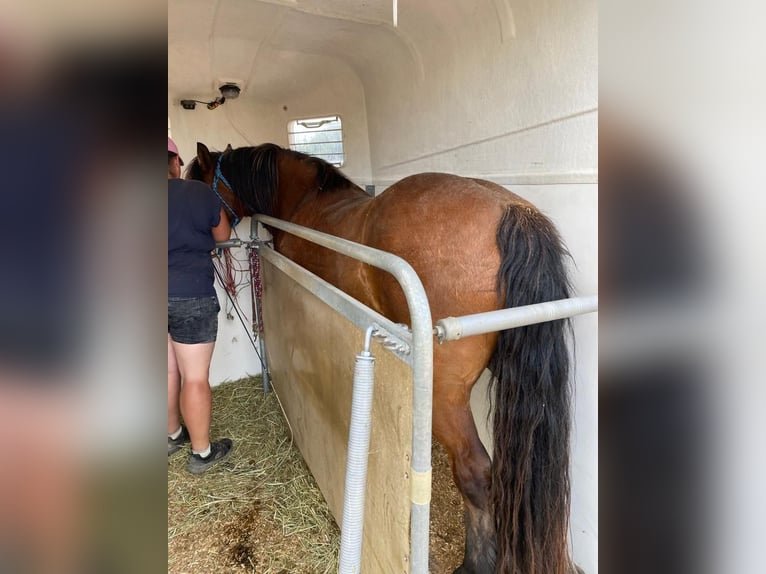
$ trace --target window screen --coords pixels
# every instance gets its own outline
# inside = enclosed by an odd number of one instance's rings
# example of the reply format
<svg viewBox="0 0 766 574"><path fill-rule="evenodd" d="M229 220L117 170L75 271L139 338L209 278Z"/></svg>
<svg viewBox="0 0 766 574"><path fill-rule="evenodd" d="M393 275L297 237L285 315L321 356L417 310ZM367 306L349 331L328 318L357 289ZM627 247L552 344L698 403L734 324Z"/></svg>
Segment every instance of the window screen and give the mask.
<svg viewBox="0 0 766 574"><path fill-rule="evenodd" d="M288 127L289 144L291 149L313 156L319 157L336 166L342 166L344 161L343 140L341 120L339 116L322 117L299 119L289 122Z"/></svg>

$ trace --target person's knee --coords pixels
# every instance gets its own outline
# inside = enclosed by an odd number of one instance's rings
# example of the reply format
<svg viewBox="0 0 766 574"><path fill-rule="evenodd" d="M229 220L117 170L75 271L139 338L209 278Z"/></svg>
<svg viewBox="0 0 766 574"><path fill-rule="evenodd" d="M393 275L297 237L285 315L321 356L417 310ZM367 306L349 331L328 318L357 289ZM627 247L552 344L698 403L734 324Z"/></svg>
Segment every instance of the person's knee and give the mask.
<svg viewBox="0 0 766 574"><path fill-rule="evenodd" d="M195 374L197 375L185 376L183 379L183 385L190 388L192 387L196 390L209 390L210 388L208 374Z"/></svg>

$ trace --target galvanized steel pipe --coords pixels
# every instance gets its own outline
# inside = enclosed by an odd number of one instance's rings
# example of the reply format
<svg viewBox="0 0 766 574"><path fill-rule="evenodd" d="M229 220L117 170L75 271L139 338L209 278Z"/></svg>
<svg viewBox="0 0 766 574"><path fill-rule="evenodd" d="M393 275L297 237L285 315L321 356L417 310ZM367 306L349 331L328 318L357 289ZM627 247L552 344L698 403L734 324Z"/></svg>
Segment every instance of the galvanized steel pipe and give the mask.
<svg viewBox="0 0 766 574"><path fill-rule="evenodd" d="M258 290L253 282L252 292L253 294L253 333L257 338L260 351L260 357L262 365L262 387L265 394L271 391L271 382L263 330L263 317L262 317L260 296L256 293ZM260 255L260 240L257 233L257 220L251 217L250 230L250 239L249 246L258 262ZM262 282L262 277L258 276L257 280ZM255 282L256 278L251 276L251 281ZM260 274L260 263L258 263L259 276ZM251 257L251 272L253 261Z"/></svg>
<svg viewBox="0 0 766 574"><path fill-rule="evenodd" d="M560 300L458 317L449 317L438 321L434 330L440 343L447 341L457 340L465 337L566 318L578 315L598 311L598 295Z"/></svg>
<svg viewBox="0 0 766 574"><path fill-rule="evenodd" d="M215 243L217 248L235 248L242 247L244 243L241 239L235 238Z"/></svg>

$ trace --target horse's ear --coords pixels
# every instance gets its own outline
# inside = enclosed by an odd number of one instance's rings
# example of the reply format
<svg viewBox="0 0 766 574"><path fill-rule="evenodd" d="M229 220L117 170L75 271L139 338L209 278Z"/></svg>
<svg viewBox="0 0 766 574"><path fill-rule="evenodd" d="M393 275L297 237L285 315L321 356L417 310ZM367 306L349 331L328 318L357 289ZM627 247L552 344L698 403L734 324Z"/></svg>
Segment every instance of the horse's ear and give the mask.
<svg viewBox="0 0 766 574"><path fill-rule="evenodd" d="M227 144L227 146L225 150L225 152L229 152L233 151L231 144Z"/></svg>
<svg viewBox="0 0 766 574"><path fill-rule="evenodd" d="M197 142L197 157L198 163L203 173L208 173L213 171L213 161L209 150L205 144L201 142Z"/></svg>

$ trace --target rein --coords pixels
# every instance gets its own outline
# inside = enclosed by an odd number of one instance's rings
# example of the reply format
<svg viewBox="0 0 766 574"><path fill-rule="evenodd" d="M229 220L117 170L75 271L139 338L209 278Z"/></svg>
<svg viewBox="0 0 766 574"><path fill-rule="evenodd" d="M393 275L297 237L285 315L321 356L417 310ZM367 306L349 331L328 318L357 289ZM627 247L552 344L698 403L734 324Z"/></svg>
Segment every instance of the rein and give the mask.
<svg viewBox="0 0 766 574"><path fill-rule="evenodd" d="M222 196L217 189L218 182L220 181L225 185L234 193L233 187L222 173L221 168L221 161L223 156L223 152L218 158L212 184L212 188L214 192L222 202L227 211L234 217L234 221L231 227L236 227L240 220L237 214L231 206Z"/></svg>

